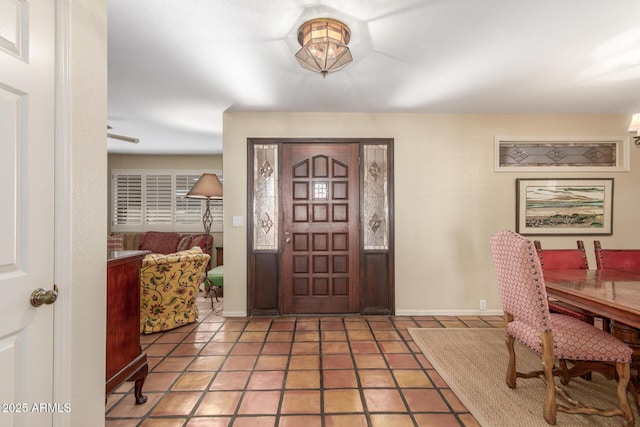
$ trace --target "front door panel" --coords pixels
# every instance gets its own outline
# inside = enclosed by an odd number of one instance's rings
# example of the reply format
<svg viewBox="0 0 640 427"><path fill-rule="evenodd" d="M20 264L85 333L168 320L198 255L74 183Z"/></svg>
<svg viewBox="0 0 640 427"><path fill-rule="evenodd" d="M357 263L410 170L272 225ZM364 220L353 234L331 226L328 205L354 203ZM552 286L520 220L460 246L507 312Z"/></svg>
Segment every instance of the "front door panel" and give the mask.
<svg viewBox="0 0 640 427"><path fill-rule="evenodd" d="M357 143L332 144L294 143L283 145L282 158L282 208L283 220L280 236L282 240L282 313L346 313L359 311L359 238L358 229L359 207L359 174L358 155L359 147Z"/></svg>

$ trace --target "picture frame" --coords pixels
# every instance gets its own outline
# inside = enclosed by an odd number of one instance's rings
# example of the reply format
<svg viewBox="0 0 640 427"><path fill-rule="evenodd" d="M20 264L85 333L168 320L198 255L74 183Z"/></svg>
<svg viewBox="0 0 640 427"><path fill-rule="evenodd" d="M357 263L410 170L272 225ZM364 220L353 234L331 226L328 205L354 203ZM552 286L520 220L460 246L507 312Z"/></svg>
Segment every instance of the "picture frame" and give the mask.
<svg viewBox="0 0 640 427"><path fill-rule="evenodd" d="M518 178L516 182L516 232L523 235L611 235L613 231L613 198L614 178L525 178Z"/></svg>

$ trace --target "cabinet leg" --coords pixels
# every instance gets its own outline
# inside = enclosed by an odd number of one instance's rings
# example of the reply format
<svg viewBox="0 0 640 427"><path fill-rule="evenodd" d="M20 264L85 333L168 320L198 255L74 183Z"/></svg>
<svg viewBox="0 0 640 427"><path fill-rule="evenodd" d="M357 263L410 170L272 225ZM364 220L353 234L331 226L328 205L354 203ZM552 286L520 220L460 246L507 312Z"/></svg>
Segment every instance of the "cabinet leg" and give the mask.
<svg viewBox="0 0 640 427"><path fill-rule="evenodd" d="M147 400L147 396L142 394L142 388L146 379L148 372L148 364L145 363L141 368L132 378L135 382L134 392L136 404L144 404Z"/></svg>

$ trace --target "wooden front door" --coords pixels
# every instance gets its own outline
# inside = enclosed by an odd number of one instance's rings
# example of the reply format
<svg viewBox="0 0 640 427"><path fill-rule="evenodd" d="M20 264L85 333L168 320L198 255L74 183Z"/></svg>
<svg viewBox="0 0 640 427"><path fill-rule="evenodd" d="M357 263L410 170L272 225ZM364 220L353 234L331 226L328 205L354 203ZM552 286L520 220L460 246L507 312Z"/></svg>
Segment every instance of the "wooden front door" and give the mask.
<svg viewBox="0 0 640 427"><path fill-rule="evenodd" d="M359 210L359 145L355 143L331 144L291 143L282 145L282 197L281 201L282 221L280 236L282 247L281 295L282 299L281 309L284 314L325 313L359 313L359 234L358 230Z"/></svg>
<svg viewBox="0 0 640 427"><path fill-rule="evenodd" d="M247 300L248 313L255 315L352 313L389 315L394 313L393 140L387 138L351 139L342 138L316 139L248 138L248 190L250 195L247 206L248 227Z"/></svg>

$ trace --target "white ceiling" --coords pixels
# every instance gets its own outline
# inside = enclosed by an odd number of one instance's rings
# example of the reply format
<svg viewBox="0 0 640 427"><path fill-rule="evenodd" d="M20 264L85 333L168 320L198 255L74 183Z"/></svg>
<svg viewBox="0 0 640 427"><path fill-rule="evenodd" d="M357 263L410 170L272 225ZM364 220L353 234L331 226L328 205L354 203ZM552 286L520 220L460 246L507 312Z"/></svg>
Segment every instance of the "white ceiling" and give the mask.
<svg viewBox="0 0 640 427"><path fill-rule="evenodd" d="M108 152L144 154L189 154L222 153L222 115L224 111L391 112L530 114L595 113L631 114L640 111L640 0L177 0L108 0L109 123L113 133L139 138L139 145L109 139ZM294 56L298 49L297 29L304 21L320 17L338 18L350 27L353 62L342 70L325 77L300 68Z"/></svg>

